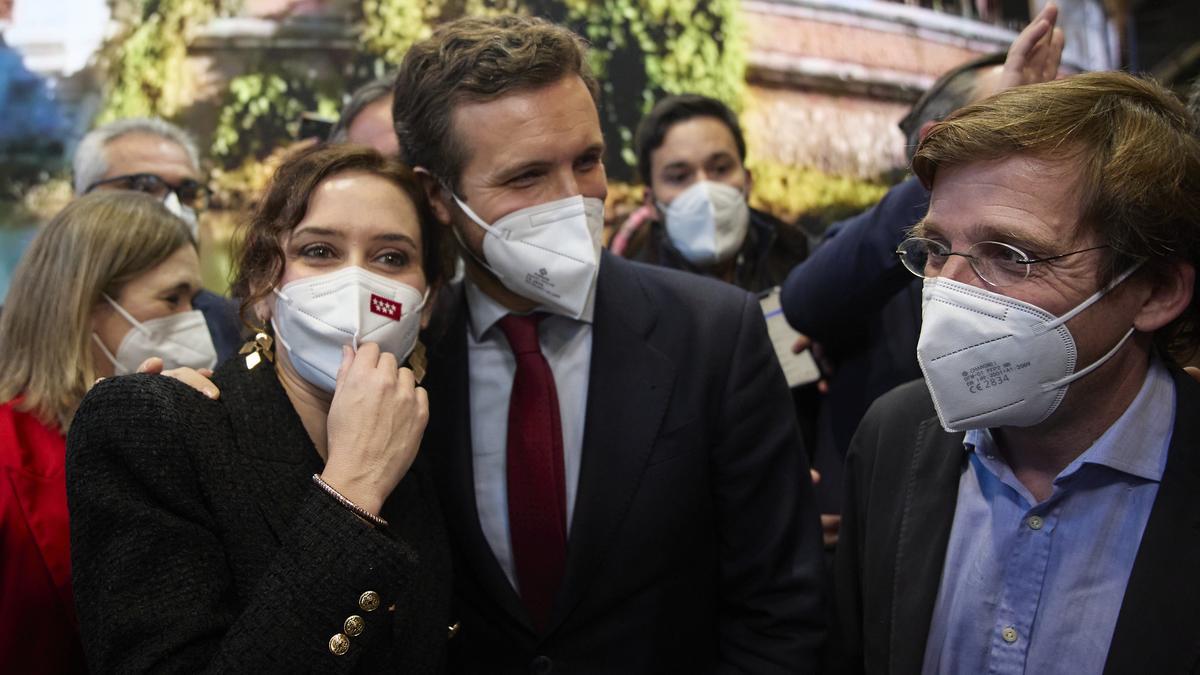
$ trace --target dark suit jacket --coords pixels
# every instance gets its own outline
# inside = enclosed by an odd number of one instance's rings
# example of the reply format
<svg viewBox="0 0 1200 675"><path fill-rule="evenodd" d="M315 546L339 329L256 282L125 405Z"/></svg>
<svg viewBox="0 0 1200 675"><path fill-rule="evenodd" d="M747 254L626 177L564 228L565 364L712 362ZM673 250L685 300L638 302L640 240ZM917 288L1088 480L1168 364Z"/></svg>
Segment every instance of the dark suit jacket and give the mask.
<svg viewBox="0 0 1200 675"><path fill-rule="evenodd" d="M172 378L140 375L112 378L94 387L84 400L68 435L67 490L71 519L73 581L86 656L95 672L439 672L443 666L451 597L449 550L429 475L420 457L386 503L381 515L392 524L389 533L371 528L312 484L311 475L322 470L319 457L269 362L247 372L240 358L222 364L213 379L222 392L215 403ZM365 618L366 627L344 656L334 656L327 645L351 614ZM383 605L371 613L359 608L359 597L366 591L378 592Z"/></svg>
<svg viewBox="0 0 1200 675"><path fill-rule="evenodd" d="M242 324L238 317L238 306L235 301L207 290L202 289L192 300L193 307L203 314L218 356L218 364L234 356L242 345Z"/></svg>
<svg viewBox="0 0 1200 675"><path fill-rule="evenodd" d="M843 461L851 439L870 403L893 388L922 375L915 357L921 322L921 281L901 266L895 251L908 232L928 211L929 192L914 177L892 187L879 203L863 213L831 225L810 257L793 269L782 286L781 305L791 326L821 344L826 358L834 365L827 394L823 395L812 456L814 466L823 476L817 487L818 501L823 513L840 513Z"/></svg>
<svg viewBox="0 0 1200 675"><path fill-rule="evenodd" d="M959 478L967 463L960 433L946 433L941 428L923 380L901 386L880 399L867 414L853 442L847 461L845 506L837 557L839 636L848 672L903 674L920 672L956 505ZM1164 474L1135 560L1116 625L1105 670L1108 675L1153 673L1159 675L1200 672L1200 586L1195 579L1200 566L1200 418L1200 383L1177 370L1177 414Z"/></svg>
<svg viewBox="0 0 1200 675"><path fill-rule="evenodd" d="M546 631L538 635L482 534L475 505L469 413L466 311L460 291L446 337L430 353L430 422L425 438L439 484L456 561L456 598L463 631L451 646L452 671L473 672L638 673L740 671L755 673L808 672L823 637L819 591L820 541L809 478L786 383L767 338L762 313L754 297L731 286L689 274L630 262L605 253L599 271L582 461L564 579Z"/></svg>

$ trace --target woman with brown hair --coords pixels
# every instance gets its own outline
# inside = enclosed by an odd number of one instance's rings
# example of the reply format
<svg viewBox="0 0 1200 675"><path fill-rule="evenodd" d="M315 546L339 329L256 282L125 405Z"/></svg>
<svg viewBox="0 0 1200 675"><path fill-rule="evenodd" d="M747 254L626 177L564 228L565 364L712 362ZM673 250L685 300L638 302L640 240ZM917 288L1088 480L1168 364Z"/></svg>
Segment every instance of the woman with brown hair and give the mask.
<svg viewBox="0 0 1200 675"><path fill-rule="evenodd" d="M65 438L76 408L96 378L134 370L147 356L159 356L169 364L200 368L214 365L216 354L202 316L191 307L191 299L200 289L200 270L196 247L183 223L151 196L111 192L83 197L66 207L37 235L17 269L0 324L0 656L0 671L66 673L84 671L70 583L69 531L65 487Z"/></svg>
<svg viewBox="0 0 1200 675"><path fill-rule="evenodd" d="M102 382L81 405L68 442L68 478L76 597L88 663L97 671L370 671L435 672L442 668L449 621L450 561L442 520L423 459L417 455L428 414L426 395L406 362L430 313L428 299L440 280L441 263L433 220L423 192L411 170L366 148L336 146L305 150L281 165L248 227L233 292L243 299L243 316L263 327L256 341L218 369L212 380L221 390L220 401L207 400L189 387L167 378L138 376Z"/></svg>

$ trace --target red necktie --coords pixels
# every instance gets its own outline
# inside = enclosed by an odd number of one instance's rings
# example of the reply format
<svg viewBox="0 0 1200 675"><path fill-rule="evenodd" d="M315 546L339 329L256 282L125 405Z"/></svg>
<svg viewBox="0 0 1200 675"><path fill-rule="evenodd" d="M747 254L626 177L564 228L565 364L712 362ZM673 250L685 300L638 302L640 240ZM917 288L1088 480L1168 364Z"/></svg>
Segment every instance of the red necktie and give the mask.
<svg viewBox="0 0 1200 675"><path fill-rule="evenodd" d="M506 336L516 358L516 370L511 395L508 422L506 463L507 469L508 508L512 548L520 596L538 628L544 628L564 573L566 552L565 488L563 440L558 399L552 371L540 349L537 326L546 315L539 313L525 316L509 314L497 323Z"/></svg>

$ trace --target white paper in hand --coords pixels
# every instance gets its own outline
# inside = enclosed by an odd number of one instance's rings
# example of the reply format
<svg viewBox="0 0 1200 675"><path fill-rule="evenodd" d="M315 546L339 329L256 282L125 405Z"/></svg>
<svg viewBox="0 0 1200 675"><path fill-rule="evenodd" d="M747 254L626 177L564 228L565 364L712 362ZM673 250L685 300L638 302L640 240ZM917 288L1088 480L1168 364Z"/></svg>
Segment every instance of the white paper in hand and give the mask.
<svg viewBox="0 0 1200 675"><path fill-rule="evenodd" d="M805 350L796 355L792 351L792 347L800 335L786 321L780 303L780 287L775 287L761 298L760 302L766 322L769 336L785 375L789 387L794 388L820 380L821 374L810 350Z"/></svg>

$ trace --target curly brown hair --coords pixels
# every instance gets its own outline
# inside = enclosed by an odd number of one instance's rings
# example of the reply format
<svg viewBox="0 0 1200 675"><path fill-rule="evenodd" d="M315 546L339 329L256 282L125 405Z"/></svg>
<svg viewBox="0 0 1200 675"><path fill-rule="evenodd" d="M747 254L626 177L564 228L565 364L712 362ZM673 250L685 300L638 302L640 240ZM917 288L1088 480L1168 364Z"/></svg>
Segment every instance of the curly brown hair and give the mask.
<svg viewBox="0 0 1200 675"><path fill-rule="evenodd" d="M269 297L283 275L285 258L281 240L304 219L312 195L323 181L337 174L353 171L363 172L386 179L402 190L411 200L418 215L422 246L422 266L428 285L433 288L440 283L447 263L436 220L424 191L413 171L403 163L386 157L369 147L349 145L320 145L297 152L286 159L273 176L254 214L242 229L242 245L232 289L234 297L239 298L242 321L253 330L259 330L253 312L258 304Z"/></svg>
<svg viewBox="0 0 1200 675"><path fill-rule="evenodd" d="M428 169L438 180L457 190L459 175L467 159L466 149L456 139L452 126L452 111L462 102L488 102L513 91L549 85L571 75L579 75L596 102L600 89L586 58L587 43L569 29L538 18L505 15L485 18L462 18L438 28L431 37L415 44L407 51L395 80L393 118L404 160L412 166Z"/></svg>

